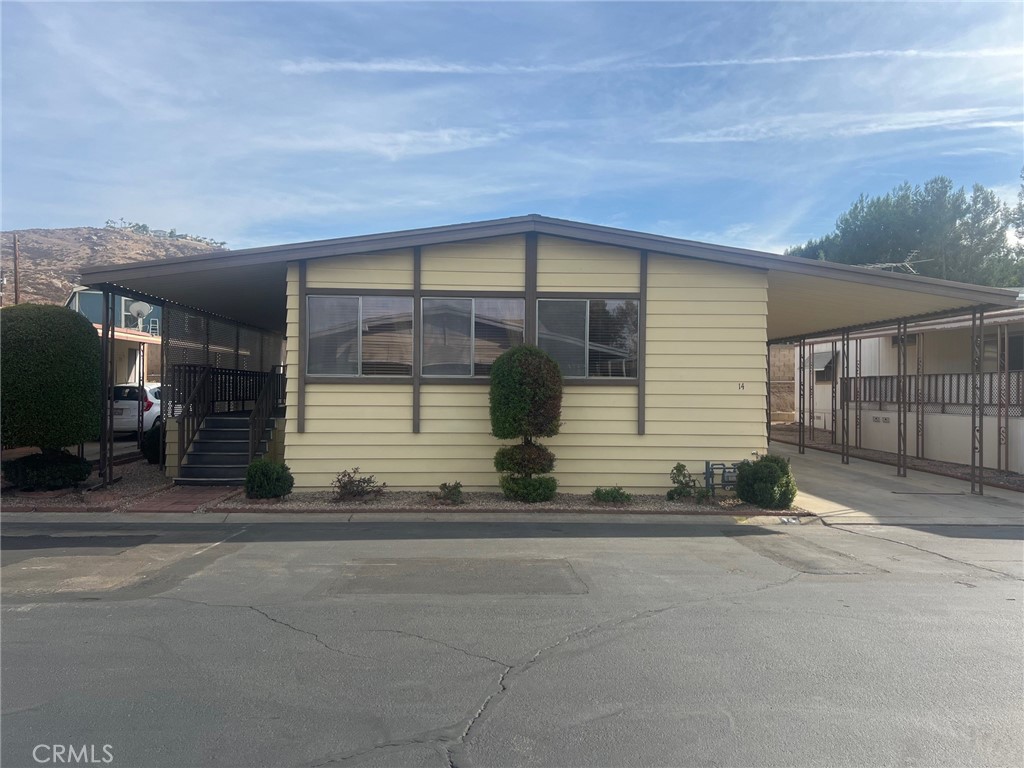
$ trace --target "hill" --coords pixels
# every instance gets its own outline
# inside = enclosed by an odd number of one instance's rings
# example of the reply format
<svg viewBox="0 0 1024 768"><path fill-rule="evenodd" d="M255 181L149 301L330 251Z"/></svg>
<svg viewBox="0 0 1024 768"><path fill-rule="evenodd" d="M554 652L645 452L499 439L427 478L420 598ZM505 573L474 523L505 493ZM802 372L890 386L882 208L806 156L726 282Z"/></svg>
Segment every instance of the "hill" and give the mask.
<svg viewBox="0 0 1024 768"><path fill-rule="evenodd" d="M2 286L4 306L14 302L13 262L13 234L19 237L19 268L20 302L63 304L74 285L78 284L82 269L87 266L126 263L153 259L182 257L219 249L205 242L182 238L159 237L118 227L78 227L57 229L31 229L2 232L2 245L0 249L0 266L7 284Z"/></svg>

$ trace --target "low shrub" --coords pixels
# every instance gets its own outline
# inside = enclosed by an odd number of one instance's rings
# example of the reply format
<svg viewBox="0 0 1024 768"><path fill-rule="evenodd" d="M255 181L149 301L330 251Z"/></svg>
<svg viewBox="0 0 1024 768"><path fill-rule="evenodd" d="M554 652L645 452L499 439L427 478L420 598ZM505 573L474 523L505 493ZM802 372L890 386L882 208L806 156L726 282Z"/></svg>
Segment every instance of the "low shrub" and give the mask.
<svg viewBox="0 0 1024 768"><path fill-rule="evenodd" d="M536 443L522 443L500 447L495 455L494 465L498 472L521 476L529 476L549 473L553 471L556 459L552 451L543 445Z"/></svg>
<svg viewBox="0 0 1024 768"><path fill-rule="evenodd" d="M439 491L436 497L438 501L446 504L455 505L463 503L463 491L461 481L456 481L452 483L441 483L439 486Z"/></svg>
<svg viewBox="0 0 1024 768"><path fill-rule="evenodd" d="M712 492L710 489L703 487L698 487L694 492L694 498L697 504L703 504L709 502L712 498Z"/></svg>
<svg viewBox="0 0 1024 768"><path fill-rule="evenodd" d="M597 503L624 504L629 503L633 497L619 486L610 487L610 488L596 487L592 493L592 500Z"/></svg>
<svg viewBox="0 0 1024 768"><path fill-rule="evenodd" d="M162 431L161 424L154 424L143 436L141 451L144 457L149 464L159 464L160 462Z"/></svg>
<svg viewBox="0 0 1024 768"><path fill-rule="evenodd" d="M5 461L0 466L5 479L17 489L25 491L44 490L57 490L72 487L88 478L92 472L92 465L88 460L80 458L66 451L47 451L42 453L32 454L16 459Z"/></svg>
<svg viewBox="0 0 1024 768"><path fill-rule="evenodd" d="M681 463L677 463L670 472L670 479L674 486L666 493L666 498L671 501L677 501L683 498L694 497L699 490L704 490L699 487L697 481L687 469L685 464Z"/></svg>
<svg viewBox="0 0 1024 768"><path fill-rule="evenodd" d="M383 495L387 487L386 483L378 483L374 475L362 475L357 466L350 470L344 470L338 474L332 484L335 491L335 499L339 501L356 500L363 500Z"/></svg>
<svg viewBox="0 0 1024 768"><path fill-rule="evenodd" d="M247 498L277 498L285 496L291 492L294 484L294 480L289 468L285 464L275 462L265 458L259 458L250 463L247 470L245 482L245 490Z"/></svg>
<svg viewBox="0 0 1024 768"><path fill-rule="evenodd" d="M752 462L748 460L740 463L737 470L736 494L741 500L766 509L788 509L797 495L797 488L788 459L777 456L764 455Z"/></svg>
<svg viewBox="0 0 1024 768"><path fill-rule="evenodd" d="M517 477L503 474L500 478L500 487L507 498L517 501L528 503L537 503L551 500L555 495L557 488L557 480L553 477L548 476L538 477Z"/></svg>

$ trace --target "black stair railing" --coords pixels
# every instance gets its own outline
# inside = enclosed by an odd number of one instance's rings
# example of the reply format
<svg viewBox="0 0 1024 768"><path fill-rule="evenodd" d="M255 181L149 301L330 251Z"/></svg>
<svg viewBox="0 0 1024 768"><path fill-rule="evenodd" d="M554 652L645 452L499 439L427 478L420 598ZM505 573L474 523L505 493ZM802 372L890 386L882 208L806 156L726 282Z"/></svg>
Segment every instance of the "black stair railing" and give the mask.
<svg viewBox="0 0 1024 768"><path fill-rule="evenodd" d="M253 461L266 428L267 423L281 397L283 375L276 370L266 374L262 388L255 402L249 418L249 462Z"/></svg>
<svg viewBox="0 0 1024 768"><path fill-rule="evenodd" d="M192 382L191 390L181 407L181 411L176 417L178 428L178 464L183 463L186 454L207 415L212 412L214 401L213 379L210 367L204 367L201 371L193 372L197 375L191 376L192 372L182 372L181 381L176 381L175 386L184 385L186 381Z"/></svg>

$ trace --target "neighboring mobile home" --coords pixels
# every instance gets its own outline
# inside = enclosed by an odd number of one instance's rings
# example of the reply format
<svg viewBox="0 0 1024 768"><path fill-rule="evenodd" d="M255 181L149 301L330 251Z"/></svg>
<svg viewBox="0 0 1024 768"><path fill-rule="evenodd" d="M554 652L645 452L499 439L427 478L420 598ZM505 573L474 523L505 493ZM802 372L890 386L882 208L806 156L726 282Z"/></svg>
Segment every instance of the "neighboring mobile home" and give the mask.
<svg viewBox="0 0 1024 768"><path fill-rule="evenodd" d="M966 464L971 463L971 392L968 380L972 369L971 316L961 316L908 324L905 337L909 358L906 407L910 413L910 454L923 458ZM984 448L982 455L986 468L1024 472L1024 293L1017 308L986 313L981 342L982 395L984 414ZM895 327L853 333L849 366L851 376L848 390L861 414L859 431L854 428L853 444L865 448L893 452L897 441L895 411L898 406L896 389L898 338ZM832 382L835 378L837 396L842 390L842 359L836 338L815 341L804 373L807 391L807 424L831 434L833 426ZM795 381L799 380L799 361L794 358Z"/></svg>
<svg viewBox="0 0 1024 768"><path fill-rule="evenodd" d="M494 489L498 480L491 461L499 442L489 434L488 371L496 356L517 343L533 343L549 351L565 375L562 432L547 442L559 458L555 473L562 490L587 493L596 486L618 484L635 491L660 491L676 461L701 469L705 460L737 461L766 450L767 343L897 320L897 316L930 316L1013 305L1013 292L872 271L530 215L517 218L90 269L82 278L92 286L165 303L165 314L184 311L213 324L235 323L235 334L283 335L286 347L283 456L295 475L297 489L327 488L339 470L356 466L397 488L431 488L443 481L460 481L469 489ZM177 474L177 457L168 440L169 473ZM175 428L195 432L183 417ZM276 362L263 356L263 372ZM178 392L179 409L190 393Z"/></svg>

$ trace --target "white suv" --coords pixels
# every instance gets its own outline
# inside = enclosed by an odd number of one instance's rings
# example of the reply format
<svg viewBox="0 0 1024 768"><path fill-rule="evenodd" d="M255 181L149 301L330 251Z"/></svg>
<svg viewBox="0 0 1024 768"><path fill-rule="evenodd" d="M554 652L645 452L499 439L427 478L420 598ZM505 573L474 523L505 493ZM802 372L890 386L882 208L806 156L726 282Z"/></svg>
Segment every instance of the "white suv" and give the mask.
<svg viewBox="0 0 1024 768"><path fill-rule="evenodd" d="M113 432L136 432L138 428L138 418L139 400L138 385L123 384L113 387ZM161 410L160 397L161 384L147 383L143 388L143 432L148 431L155 423L159 423Z"/></svg>

